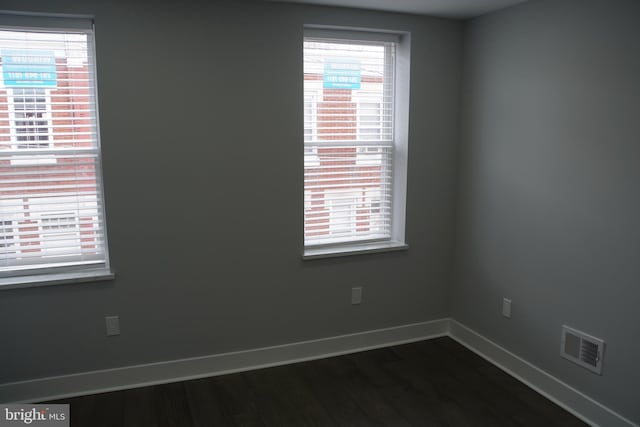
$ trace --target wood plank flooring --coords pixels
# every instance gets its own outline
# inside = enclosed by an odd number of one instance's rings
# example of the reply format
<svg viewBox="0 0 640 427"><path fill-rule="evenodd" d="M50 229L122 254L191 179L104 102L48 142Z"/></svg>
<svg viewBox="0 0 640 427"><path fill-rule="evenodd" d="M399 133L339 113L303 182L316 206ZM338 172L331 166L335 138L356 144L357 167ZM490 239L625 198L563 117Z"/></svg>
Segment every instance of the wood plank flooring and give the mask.
<svg viewBox="0 0 640 427"><path fill-rule="evenodd" d="M54 403L69 403L71 407L71 427L120 427L305 426L426 426L472 427L481 426L570 427L587 425L570 414L449 338L441 338L432 340L301 363L209 378L60 400Z"/></svg>

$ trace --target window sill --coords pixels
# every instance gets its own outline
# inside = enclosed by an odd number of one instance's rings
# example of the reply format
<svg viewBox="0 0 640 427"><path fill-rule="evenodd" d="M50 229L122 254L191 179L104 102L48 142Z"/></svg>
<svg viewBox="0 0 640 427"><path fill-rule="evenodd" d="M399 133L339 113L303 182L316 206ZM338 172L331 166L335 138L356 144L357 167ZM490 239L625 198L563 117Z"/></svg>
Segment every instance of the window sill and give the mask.
<svg viewBox="0 0 640 427"><path fill-rule="evenodd" d="M29 276L21 276L5 278L0 278L0 291L10 289L36 287L64 284L85 283L91 282L113 280L115 277L115 273L108 271L92 271L90 272L67 273L35 275Z"/></svg>
<svg viewBox="0 0 640 427"><path fill-rule="evenodd" d="M389 242L381 242L354 244L345 246L316 248L305 249L302 258L304 260L308 260L328 258L358 255L372 253L399 251L406 251L410 247L405 243L391 241Z"/></svg>

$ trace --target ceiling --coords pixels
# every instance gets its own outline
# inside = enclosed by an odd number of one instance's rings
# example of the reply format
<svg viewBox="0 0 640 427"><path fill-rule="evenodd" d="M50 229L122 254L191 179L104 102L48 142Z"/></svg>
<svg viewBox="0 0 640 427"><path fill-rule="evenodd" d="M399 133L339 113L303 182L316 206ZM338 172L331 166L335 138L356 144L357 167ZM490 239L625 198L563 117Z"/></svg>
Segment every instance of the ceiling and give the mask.
<svg viewBox="0 0 640 427"><path fill-rule="evenodd" d="M271 1L281 1L293 3L298 3L357 8L409 13L461 19L475 17L493 11L514 5L527 0L268 0Z"/></svg>

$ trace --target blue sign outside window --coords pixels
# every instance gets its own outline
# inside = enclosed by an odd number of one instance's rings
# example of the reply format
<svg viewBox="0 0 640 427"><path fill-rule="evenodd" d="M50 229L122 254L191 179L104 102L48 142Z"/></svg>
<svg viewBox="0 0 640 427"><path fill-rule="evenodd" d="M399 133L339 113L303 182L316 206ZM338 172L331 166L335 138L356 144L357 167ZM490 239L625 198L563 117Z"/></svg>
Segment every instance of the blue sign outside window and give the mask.
<svg viewBox="0 0 640 427"><path fill-rule="evenodd" d="M361 65L359 61L347 59L326 59L324 65L324 80L323 87L329 89L360 89L361 85Z"/></svg>
<svg viewBox="0 0 640 427"><path fill-rule="evenodd" d="M2 58L2 72L5 87L30 87L55 88L57 84L57 77L55 57L55 51L33 50L15 50L3 49L0 54Z"/></svg>

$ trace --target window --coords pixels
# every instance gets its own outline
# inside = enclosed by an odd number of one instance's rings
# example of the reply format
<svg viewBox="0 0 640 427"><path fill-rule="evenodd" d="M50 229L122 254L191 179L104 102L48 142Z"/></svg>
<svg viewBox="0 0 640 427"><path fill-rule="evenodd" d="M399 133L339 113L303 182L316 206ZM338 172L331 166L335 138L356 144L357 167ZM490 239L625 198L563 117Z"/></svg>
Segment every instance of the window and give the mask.
<svg viewBox="0 0 640 427"><path fill-rule="evenodd" d="M12 101L8 105L12 113L14 136L16 143L16 147L20 149L39 148L45 148L49 147L49 109L45 89L39 88L14 88L10 90L12 97Z"/></svg>
<svg viewBox="0 0 640 427"><path fill-rule="evenodd" d="M317 130L317 119L316 94L312 95L305 95L304 100L304 138L305 142L314 140L313 132ZM315 167L319 166L319 160L316 147L309 146L305 146L304 153L304 161L305 167Z"/></svg>
<svg viewBox="0 0 640 427"><path fill-rule="evenodd" d="M0 249L8 252L13 245L13 234L12 221L4 221L0 220Z"/></svg>
<svg viewBox="0 0 640 427"><path fill-rule="evenodd" d="M305 95L304 100L304 141L313 141L313 133L314 129L317 129L317 118L316 113L317 109L316 104L316 97L312 95Z"/></svg>
<svg viewBox="0 0 640 427"><path fill-rule="evenodd" d="M384 127L384 123L381 111L382 109L382 102L360 102L358 105L358 111L357 115L358 121L358 135L360 140L380 140L382 137L382 131Z"/></svg>
<svg viewBox="0 0 640 427"><path fill-rule="evenodd" d="M79 255L81 250L80 237L78 230L77 219L72 212L57 214L44 214L40 220L41 249L41 255L44 257L53 257L61 255Z"/></svg>
<svg viewBox="0 0 640 427"><path fill-rule="evenodd" d="M0 173L0 286L54 282L83 278L89 280L112 277L109 267L106 239L96 96L95 63L92 21L84 18L35 16L0 14Z"/></svg>
<svg viewBox="0 0 640 427"><path fill-rule="evenodd" d="M408 48L402 44L409 37L394 34L315 29L305 29L304 46L304 203L304 233L305 257L328 256L372 250L406 248L404 241L404 222L406 183L406 172L408 68L400 70L397 65L397 55L407 56ZM398 120L398 105L403 105L401 116L402 120ZM309 153L315 154L315 161L309 161Z"/></svg>

